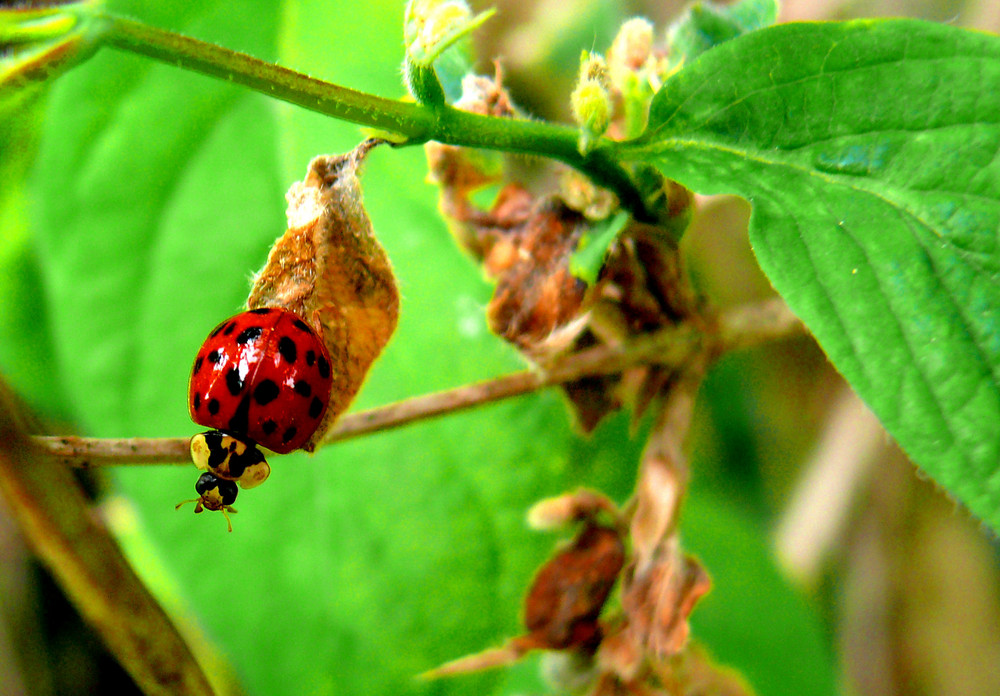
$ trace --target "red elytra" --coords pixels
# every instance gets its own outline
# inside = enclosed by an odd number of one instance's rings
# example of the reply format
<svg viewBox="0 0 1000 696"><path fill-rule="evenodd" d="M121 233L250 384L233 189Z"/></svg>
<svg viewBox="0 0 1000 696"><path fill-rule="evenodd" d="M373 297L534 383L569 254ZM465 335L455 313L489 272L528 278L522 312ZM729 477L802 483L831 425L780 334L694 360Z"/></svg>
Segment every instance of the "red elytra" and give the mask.
<svg viewBox="0 0 1000 696"><path fill-rule="evenodd" d="M241 313L219 324L205 340L195 360L189 385L189 408L192 419L198 424L253 441L275 452L286 453L302 447L313 434L323 419L330 396L332 377L328 352L318 335L296 314L280 308L262 308Z"/></svg>

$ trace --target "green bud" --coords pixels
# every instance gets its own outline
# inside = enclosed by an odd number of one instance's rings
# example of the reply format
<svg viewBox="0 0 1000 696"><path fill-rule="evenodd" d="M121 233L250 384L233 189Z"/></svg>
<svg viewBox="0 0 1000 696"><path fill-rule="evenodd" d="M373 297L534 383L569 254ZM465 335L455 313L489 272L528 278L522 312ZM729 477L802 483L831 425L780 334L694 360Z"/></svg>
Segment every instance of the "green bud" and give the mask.
<svg viewBox="0 0 1000 696"><path fill-rule="evenodd" d="M640 17L634 17L623 23L609 51L609 69L612 81L620 89L630 75L640 72L645 68L652 54L654 27L647 19Z"/></svg>
<svg viewBox="0 0 1000 696"><path fill-rule="evenodd" d="M607 65L601 55L584 52L581 58L580 76L576 87L571 95L571 107L574 120L581 129L580 150L584 155L607 129L612 118L613 106L609 89Z"/></svg>
<svg viewBox="0 0 1000 696"><path fill-rule="evenodd" d="M419 66L429 67L439 55L457 41L477 28L494 14L492 9L473 16L470 8L464 0L410 0L407 5L404 17L404 40L408 60Z"/></svg>

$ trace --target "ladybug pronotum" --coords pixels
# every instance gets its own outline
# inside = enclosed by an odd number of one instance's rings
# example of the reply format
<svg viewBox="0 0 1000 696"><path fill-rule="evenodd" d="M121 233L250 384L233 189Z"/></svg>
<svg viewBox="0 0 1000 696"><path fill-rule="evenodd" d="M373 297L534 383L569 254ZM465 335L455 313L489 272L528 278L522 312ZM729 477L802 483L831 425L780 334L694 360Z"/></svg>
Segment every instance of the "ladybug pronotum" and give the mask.
<svg viewBox="0 0 1000 696"><path fill-rule="evenodd" d="M270 469L257 444L278 453L288 453L305 445L323 420L333 383L329 355L318 334L296 314L280 308L261 308L243 312L219 324L205 340L195 359L189 384L189 411L194 422L214 430L194 436L191 441L191 455L198 468L204 471L196 486L195 513L204 509L233 513L238 484L244 488L256 487L268 477Z"/></svg>

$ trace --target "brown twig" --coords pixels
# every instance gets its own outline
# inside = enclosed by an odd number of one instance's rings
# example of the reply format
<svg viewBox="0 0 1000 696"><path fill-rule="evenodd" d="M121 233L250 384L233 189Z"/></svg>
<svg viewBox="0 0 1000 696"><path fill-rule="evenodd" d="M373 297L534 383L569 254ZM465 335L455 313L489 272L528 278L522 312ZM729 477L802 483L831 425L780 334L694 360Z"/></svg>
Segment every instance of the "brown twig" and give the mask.
<svg viewBox="0 0 1000 696"><path fill-rule="evenodd" d="M631 365L647 363L678 367L686 364L698 353L713 356L806 333L804 327L779 298L722 312L710 334L691 321L637 338L620 346L601 345L568 356L545 369L528 370L436 393L415 397L369 410L345 415L325 438L325 445L529 393L586 376L614 374ZM188 438L125 438L119 439L52 436L33 438L45 453L67 465L84 468L113 465L189 464Z"/></svg>

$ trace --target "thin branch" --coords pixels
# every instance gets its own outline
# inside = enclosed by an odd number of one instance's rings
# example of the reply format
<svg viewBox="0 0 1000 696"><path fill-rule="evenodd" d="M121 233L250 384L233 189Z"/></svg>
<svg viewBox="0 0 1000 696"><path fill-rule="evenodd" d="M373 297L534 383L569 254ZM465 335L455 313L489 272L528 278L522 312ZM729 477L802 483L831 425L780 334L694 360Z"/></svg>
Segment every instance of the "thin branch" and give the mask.
<svg viewBox="0 0 1000 696"><path fill-rule="evenodd" d="M521 395L588 376L615 374L630 366L643 363L677 367L687 364L698 352L711 356L804 334L806 330L779 298L723 312L719 317L715 329L709 334L701 324L689 322L636 338L620 346L599 346L570 355L546 369L528 370L436 393L415 397L369 410L345 415L326 437L327 444L393 428ZM50 456L69 466L86 468L112 465L189 464L188 438L134 438L114 439L52 436L34 438L39 446Z"/></svg>

